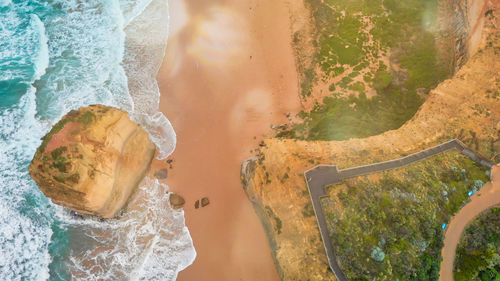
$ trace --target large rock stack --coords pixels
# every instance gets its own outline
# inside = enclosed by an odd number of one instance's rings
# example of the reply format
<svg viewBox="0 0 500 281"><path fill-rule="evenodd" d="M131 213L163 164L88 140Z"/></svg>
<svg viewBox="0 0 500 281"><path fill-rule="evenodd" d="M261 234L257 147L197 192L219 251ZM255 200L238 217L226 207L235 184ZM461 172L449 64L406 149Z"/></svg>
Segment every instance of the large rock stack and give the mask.
<svg viewBox="0 0 500 281"><path fill-rule="evenodd" d="M101 105L94 105L71 111L61 119L43 139L29 167L30 175L37 183L41 191L55 203L61 205L78 212L108 218L114 217L125 204L148 170L155 152L155 146L150 140L147 132L129 118L127 113L118 109Z"/></svg>

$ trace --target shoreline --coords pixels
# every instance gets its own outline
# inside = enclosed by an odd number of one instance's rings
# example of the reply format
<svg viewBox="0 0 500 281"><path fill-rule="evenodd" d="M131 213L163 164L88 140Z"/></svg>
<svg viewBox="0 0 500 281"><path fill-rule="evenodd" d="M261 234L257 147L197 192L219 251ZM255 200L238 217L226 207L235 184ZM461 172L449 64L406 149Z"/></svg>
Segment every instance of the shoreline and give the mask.
<svg viewBox="0 0 500 281"><path fill-rule="evenodd" d="M174 160L168 178L163 182L169 185L171 191L185 198L184 210L186 221L198 255L193 264L179 273L178 280L280 280L271 253L270 242L258 217L240 182L240 169L242 161L251 156L262 137L273 135L270 125L277 125L287 121L286 113L296 114L300 109L300 105L295 58L291 45L291 24L287 0L271 3L261 0L255 0L248 3L214 1L210 3L194 0L170 1L170 30L165 57L157 77L161 94L160 109L172 123L178 138L177 148L169 159ZM207 196L211 203L207 206L196 209L193 202ZM155 161L152 171L169 166L164 161Z"/></svg>

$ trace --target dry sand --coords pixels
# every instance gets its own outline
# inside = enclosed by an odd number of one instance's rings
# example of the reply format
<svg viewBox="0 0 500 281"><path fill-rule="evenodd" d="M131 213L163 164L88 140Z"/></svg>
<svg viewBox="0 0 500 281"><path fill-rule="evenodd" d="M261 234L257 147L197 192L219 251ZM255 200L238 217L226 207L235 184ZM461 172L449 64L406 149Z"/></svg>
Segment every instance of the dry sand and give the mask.
<svg viewBox="0 0 500 281"><path fill-rule="evenodd" d="M491 171L491 181L486 184L482 189L471 197L471 201L464 206L452 219L446 230L444 244L442 251L443 260L441 264L440 273L440 280L445 281L453 281L453 268L456 250L458 243L465 228L475 217L484 211L496 205L500 204L500 165L495 165Z"/></svg>
<svg viewBox="0 0 500 281"><path fill-rule="evenodd" d="M271 249L261 224L242 188L239 176L241 162L251 155L250 150L256 148L262 136L271 134L270 124L285 123L287 112L297 113L300 109L295 62L291 46L290 17L286 0L269 1L261 0L239 1L170 0L170 32L165 60L158 76L161 94L161 110L171 121L176 131L178 139L177 148L171 157L174 161L166 182L172 191L186 198L185 213L186 223L191 233L197 253L196 259L192 265L180 273L178 280L200 281L245 280L280 280L271 253ZM210 205L199 209L194 209L194 202L206 196L210 199Z"/></svg>

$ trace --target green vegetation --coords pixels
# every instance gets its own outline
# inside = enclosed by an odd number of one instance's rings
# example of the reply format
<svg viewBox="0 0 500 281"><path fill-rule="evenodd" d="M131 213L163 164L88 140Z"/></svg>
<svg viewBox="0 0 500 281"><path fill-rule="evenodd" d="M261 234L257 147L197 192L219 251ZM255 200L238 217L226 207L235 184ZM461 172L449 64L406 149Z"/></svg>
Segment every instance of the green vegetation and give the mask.
<svg viewBox="0 0 500 281"><path fill-rule="evenodd" d="M63 146L53 150L51 153L52 158L55 160L60 158L63 153L67 151L67 147Z"/></svg>
<svg viewBox="0 0 500 281"><path fill-rule="evenodd" d="M500 208L497 207L484 212L477 217L466 229L457 248L454 272L454 280L459 281L485 281L500 280Z"/></svg>
<svg viewBox="0 0 500 281"><path fill-rule="evenodd" d="M322 105L317 106L313 111L307 113L303 123L294 124L291 130L279 132L276 137L286 137L313 140L344 140L359 137L365 137L378 134L389 130L398 128L413 116L421 103L421 98L416 95L401 95L396 88L389 87L388 91L368 99L363 92L357 97L352 95L348 98L344 98L337 95L325 98Z"/></svg>
<svg viewBox="0 0 500 281"><path fill-rule="evenodd" d="M68 160L63 155L63 153L67 152L67 147L63 146L53 150L51 153L52 159L51 158L52 163L51 168L55 168L59 170L59 172L65 173L67 170L66 166L70 163L66 161Z"/></svg>
<svg viewBox="0 0 500 281"><path fill-rule="evenodd" d="M451 73L451 60L437 50L434 34L430 31L436 29L437 0L409 0L405 1L389 0L308 0L315 24L316 34L316 53L312 65L303 73L302 96L309 96L317 80L329 82L334 77L342 78L338 83L329 85L332 95L324 99L322 104L315 107L312 111L301 114L303 122L294 124L291 129L279 132L276 136L281 137L316 140L342 140L379 134L385 131L398 128L415 114L424 100L417 94L417 89L430 90ZM378 93L371 99L366 98L366 92L371 88ZM345 94L353 92L358 94L349 96ZM319 66L321 73L314 73ZM393 69L392 65L400 65ZM391 60L391 66L386 62Z"/></svg>
<svg viewBox="0 0 500 281"><path fill-rule="evenodd" d="M81 115L78 119L78 122L86 126L90 124L94 119L95 121L96 115L89 111L86 111L85 113Z"/></svg>
<svg viewBox="0 0 500 281"><path fill-rule="evenodd" d="M65 183L69 181L73 183L78 183L80 179L80 175L78 173L74 173L70 175L66 174L69 173L67 169L70 164L69 160L71 156L67 147L66 146L62 146L55 149L50 152L50 156L45 155L42 159L42 163L44 171L47 167L51 169L56 169L59 173L53 174L54 180L61 183Z"/></svg>
<svg viewBox="0 0 500 281"><path fill-rule="evenodd" d="M45 150L47 145L51 139L53 135L57 134L67 123L73 121L73 119L71 118L64 118L54 125L50 132L45 135L42 139L43 141L39 148L38 152L42 154Z"/></svg>
<svg viewBox="0 0 500 281"><path fill-rule="evenodd" d="M71 110L66 116L53 126L53 128L42 138L42 142L37 153L43 153L45 150L47 145L51 140L53 135L57 134L59 132L64 128L67 123L71 122L75 122L75 119L79 123L85 126L89 125L96 118L95 114L89 111L85 112L85 113L78 117L79 112L75 110ZM73 137L78 134L79 130L75 129L70 133Z"/></svg>
<svg viewBox="0 0 500 281"><path fill-rule="evenodd" d="M363 93L365 90L365 85L361 82L356 82L352 84L348 87L351 90L359 92L359 93Z"/></svg>
<svg viewBox="0 0 500 281"><path fill-rule="evenodd" d="M268 172L266 172L265 175L266 184L270 184L271 182L270 177Z"/></svg>
<svg viewBox="0 0 500 281"><path fill-rule="evenodd" d="M265 209L268 216L269 217L273 219L274 219L274 227L277 234L281 234L282 224L282 222L280 218L276 216L276 215L271 208L272 207L266 206L265 205Z"/></svg>
<svg viewBox="0 0 500 281"><path fill-rule="evenodd" d="M438 280L443 235L442 224L447 222L464 204L468 199L468 192L482 186L488 180L485 170L469 159L455 151L450 151L405 168L385 172L374 175L345 180L342 184L329 187L330 197L322 201L326 216L330 226L332 243L337 255L338 260L349 280Z"/></svg>
<svg viewBox="0 0 500 281"><path fill-rule="evenodd" d="M302 211L302 215L307 218L315 215L314 210L314 209L311 202L308 202L304 207Z"/></svg>
<svg viewBox="0 0 500 281"><path fill-rule="evenodd" d="M380 70L376 72L375 75L373 79L373 88L377 90L383 90L387 88L391 83L393 79L392 74L386 71Z"/></svg>

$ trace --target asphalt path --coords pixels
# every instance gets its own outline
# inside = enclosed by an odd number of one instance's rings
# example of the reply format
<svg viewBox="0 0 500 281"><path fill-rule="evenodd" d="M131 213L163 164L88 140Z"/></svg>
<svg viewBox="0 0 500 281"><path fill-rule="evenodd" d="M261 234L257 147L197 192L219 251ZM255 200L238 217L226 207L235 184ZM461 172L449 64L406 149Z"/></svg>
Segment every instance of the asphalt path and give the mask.
<svg viewBox="0 0 500 281"><path fill-rule="evenodd" d="M487 167L491 169L495 164L473 151L460 141L456 139L452 140L401 158L362 166L339 170L337 165L319 165L305 172L306 183L310 194L314 210L322 239L330 267L339 281L346 281L348 280L338 264L328 231L326 218L321 203L321 199L328 196L325 187L340 183L343 179L355 177L394 169L404 167L450 150L455 149L479 164Z"/></svg>

